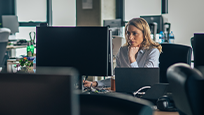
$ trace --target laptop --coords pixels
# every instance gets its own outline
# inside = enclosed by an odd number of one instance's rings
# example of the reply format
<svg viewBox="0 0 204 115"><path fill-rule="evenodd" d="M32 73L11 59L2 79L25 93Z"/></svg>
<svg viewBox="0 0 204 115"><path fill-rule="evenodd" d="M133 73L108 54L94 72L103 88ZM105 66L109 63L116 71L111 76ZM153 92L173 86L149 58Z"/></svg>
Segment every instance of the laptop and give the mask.
<svg viewBox="0 0 204 115"><path fill-rule="evenodd" d="M159 83L159 68L115 68L115 82L116 92L132 93L136 91L145 86L151 86L157 83Z"/></svg>

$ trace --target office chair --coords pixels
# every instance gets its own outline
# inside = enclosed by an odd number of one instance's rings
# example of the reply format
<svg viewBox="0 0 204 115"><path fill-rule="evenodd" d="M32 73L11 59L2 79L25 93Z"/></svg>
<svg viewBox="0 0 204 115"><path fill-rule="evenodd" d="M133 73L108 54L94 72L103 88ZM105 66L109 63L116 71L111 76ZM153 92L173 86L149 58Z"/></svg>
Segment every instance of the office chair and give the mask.
<svg viewBox="0 0 204 115"><path fill-rule="evenodd" d="M129 95L118 93L111 93L109 94L80 94L80 111L81 115L152 115L153 113L152 104L149 102L145 100L137 98L134 97Z"/></svg>
<svg viewBox="0 0 204 115"><path fill-rule="evenodd" d="M194 47L194 37L193 37L190 39L192 48Z"/></svg>
<svg viewBox="0 0 204 115"><path fill-rule="evenodd" d="M11 31L9 30L11 29L5 28L0 28L0 67L4 66L3 65L3 61L5 54L8 41L8 38Z"/></svg>
<svg viewBox="0 0 204 115"><path fill-rule="evenodd" d="M166 76L167 68L172 65L176 63L186 63L190 65L191 63L191 58L192 48L189 46L177 44L162 43L161 45L162 47L162 54L161 52L159 60L160 64L159 62L160 74L160 83L168 83L167 77Z"/></svg>
<svg viewBox="0 0 204 115"><path fill-rule="evenodd" d="M194 56L194 47L193 49L194 45L194 37L191 37L190 42L191 42L192 52ZM194 63L194 60L190 61Z"/></svg>
<svg viewBox="0 0 204 115"><path fill-rule="evenodd" d="M188 64L182 63L178 63L169 67L167 71L167 77L169 81L169 85L173 95L173 99L176 106L179 111L180 115L204 115L204 109L203 111L204 103L204 92L203 94L204 88L204 78L200 71L194 68L193 70Z"/></svg>

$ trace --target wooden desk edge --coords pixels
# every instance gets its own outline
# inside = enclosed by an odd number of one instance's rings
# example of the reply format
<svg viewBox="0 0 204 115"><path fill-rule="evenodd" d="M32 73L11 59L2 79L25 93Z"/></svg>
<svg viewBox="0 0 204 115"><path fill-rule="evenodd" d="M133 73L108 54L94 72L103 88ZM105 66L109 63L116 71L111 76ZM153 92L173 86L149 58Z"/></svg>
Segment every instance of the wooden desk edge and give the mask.
<svg viewBox="0 0 204 115"><path fill-rule="evenodd" d="M155 110L153 115L179 115L179 113L177 112L167 112L163 111Z"/></svg>

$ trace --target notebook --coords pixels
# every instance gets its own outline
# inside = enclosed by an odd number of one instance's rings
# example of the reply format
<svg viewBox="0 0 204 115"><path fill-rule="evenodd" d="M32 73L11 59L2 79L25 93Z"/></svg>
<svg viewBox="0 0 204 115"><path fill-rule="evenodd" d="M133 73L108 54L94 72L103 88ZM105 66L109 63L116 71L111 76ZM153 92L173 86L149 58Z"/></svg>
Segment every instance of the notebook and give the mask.
<svg viewBox="0 0 204 115"><path fill-rule="evenodd" d="M145 86L151 86L157 83L159 83L159 68L115 68L115 82L116 92L118 92L131 93L136 91Z"/></svg>

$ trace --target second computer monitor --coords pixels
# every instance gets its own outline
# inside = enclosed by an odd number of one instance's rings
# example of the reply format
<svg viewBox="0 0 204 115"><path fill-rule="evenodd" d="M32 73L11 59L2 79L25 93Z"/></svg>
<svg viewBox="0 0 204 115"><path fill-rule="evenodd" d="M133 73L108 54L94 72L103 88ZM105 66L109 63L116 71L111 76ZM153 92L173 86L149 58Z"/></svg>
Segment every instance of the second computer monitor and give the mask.
<svg viewBox="0 0 204 115"><path fill-rule="evenodd" d="M156 23L157 24L157 28L156 33L160 33L160 31L163 31L163 25L164 21L162 15L154 15L150 16L140 16L140 18L142 18L146 20L149 25ZM151 31L153 34L152 30Z"/></svg>
<svg viewBox="0 0 204 115"><path fill-rule="evenodd" d="M194 40L192 44L193 48L194 60L194 67L197 68L201 66L204 66L204 54L202 50L204 47L203 42L204 44L204 33L194 33Z"/></svg>

